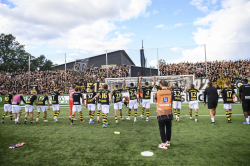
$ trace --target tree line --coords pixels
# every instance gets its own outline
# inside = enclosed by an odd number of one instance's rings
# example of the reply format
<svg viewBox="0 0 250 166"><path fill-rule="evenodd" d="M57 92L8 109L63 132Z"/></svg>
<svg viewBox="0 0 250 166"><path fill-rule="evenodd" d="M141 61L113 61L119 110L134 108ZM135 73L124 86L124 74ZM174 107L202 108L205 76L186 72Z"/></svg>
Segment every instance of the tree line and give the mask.
<svg viewBox="0 0 250 166"><path fill-rule="evenodd" d="M39 67L41 71L48 70L53 70L52 65L53 67L53 65L52 61L47 59L44 55L40 55L40 56L36 58L29 53L25 51L25 45L21 45L12 34L5 35L4 33L1 33L0 38L0 71L13 72L19 70L28 71L29 67L29 55L30 57L30 70L33 71L37 70L37 67Z"/></svg>

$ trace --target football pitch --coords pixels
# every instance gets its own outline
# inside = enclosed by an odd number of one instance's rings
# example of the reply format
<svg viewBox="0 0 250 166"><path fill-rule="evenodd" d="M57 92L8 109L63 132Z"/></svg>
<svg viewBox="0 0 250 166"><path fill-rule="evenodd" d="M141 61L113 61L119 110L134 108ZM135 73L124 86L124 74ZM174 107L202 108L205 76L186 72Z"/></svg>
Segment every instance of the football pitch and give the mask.
<svg viewBox="0 0 250 166"><path fill-rule="evenodd" d="M9 120L9 114L5 119L5 124L0 123L0 165L65 165L250 165L250 125L243 125L244 119L241 104L236 104L233 106L232 123L228 124L222 102L218 105L217 112L215 119L216 125L211 125L211 121L207 107L203 107L202 102L199 106L199 113L198 122L193 121L195 117L193 112L193 120L189 119L188 104L182 104L180 122L172 121L172 131L171 146L167 149L161 149L157 147L161 142L156 115L156 105L151 105L150 112L150 118L148 122L140 117L142 108L139 105L137 121L135 124L133 120L134 111L132 110L131 121L119 121L118 125L115 122L113 106L111 106L108 118L109 124L107 128L102 128L102 124L96 122L96 112L94 119L94 124L88 124L89 117L87 109L83 106L83 114L85 123L80 123L79 112L76 113L76 120L73 126L71 125L68 117L69 111L69 107L61 107L61 112L58 118L58 123L54 122L53 117L53 111L48 111L48 123L43 123L43 112L40 116L39 123L30 124L29 117L27 125L23 124L25 112L22 107L22 115L20 119L21 124L15 124ZM22 142L27 142L24 146L9 150L9 146ZM141 156L142 151L152 151L154 155L150 157ZM124 120L127 116L128 108L123 107ZM34 122L36 117L36 107L34 107ZM2 107L0 107L1 118L4 112ZM115 131L120 132L120 135L114 134ZM120 119L119 112L118 119Z"/></svg>

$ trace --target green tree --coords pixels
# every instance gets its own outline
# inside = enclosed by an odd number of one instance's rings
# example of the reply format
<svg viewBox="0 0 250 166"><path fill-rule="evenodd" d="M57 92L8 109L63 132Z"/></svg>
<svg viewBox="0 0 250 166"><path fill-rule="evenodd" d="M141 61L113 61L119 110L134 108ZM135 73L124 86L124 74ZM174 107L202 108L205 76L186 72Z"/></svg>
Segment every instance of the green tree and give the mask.
<svg viewBox="0 0 250 166"><path fill-rule="evenodd" d="M37 67L39 67L41 71L49 70L53 70L52 65L53 67L53 64L51 60L47 60L45 56L44 55L40 55L40 56L31 60L31 71L33 71L37 69Z"/></svg>
<svg viewBox="0 0 250 166"><path fill-rule="evenodd" d="M6 35L2 33L0 36L0 70L5 71L11 72L16 71L20 69L26 71L28 71L29 59L29 55L30 57L31 62L30 66L30 70L33 71L37 69L37 67L40 67L40 70L52 70L52 65L53 65L52 61L46 59L45 55L40 55L40 56L36 58L24 50L24 45L20 45L20 43L16 41L15 42L16 38L10 34Z"/></svg>
<svg viewBox="0 0 250 166"><path fill-rule="evenodd" d="M27 65L25 65L26 60L27 62L27 56L28 58L30 56L31 55L24 50L24 45L20 45L20 43L14 40L16 39L16 38L10 34L8 35L6 35L2 33L0 36L0 70L11 72L16 70L21 69L27 70Z"/></svg>
<svg viewBox="0 0 250 166"><path fill-rule="evenodd" d="M54 68L52 68L53 64L54 63L50 60L48 60L46 59L44 64L42 68L43 72L45 70L54 70Z"/></svg>
<svg viewBox="0 0 250 166"><path fill-rule="evenodd" d="M166 64L165 60L163 59L161 59L158 61L160 66L160 64Z"/></svg>

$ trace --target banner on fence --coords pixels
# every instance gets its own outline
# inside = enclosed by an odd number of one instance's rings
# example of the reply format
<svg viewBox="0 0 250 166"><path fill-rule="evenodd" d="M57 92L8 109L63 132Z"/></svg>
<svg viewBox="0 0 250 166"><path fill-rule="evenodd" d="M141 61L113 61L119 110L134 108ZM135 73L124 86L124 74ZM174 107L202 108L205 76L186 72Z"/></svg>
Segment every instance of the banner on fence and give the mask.
<svg viewBox="0 0 250 166"><path fill-rule="evenodd" d="M73 68L73 74L76 76L83 76L84 74L84 72L87 66L89 59L87 58L85 59L77 60L76 59L75 64Z"/></svg>
<svg viewBox="0 0 250 166"><path fill-rule="evenodd" d="M4 104L4 97L6 96L0 96L0 106L3 106Z"/></svg>
<svg viewBox="0 0 250 166"><path fill-rule="evenodd" d="M89 92L90 92L90 86L92 86L93 84L94 88L94 92L96 92L100 89L98 88L102 88L100 87L106 83L103 82L97 82L93 83L87 83L87 87L86 91Z"/></svg>

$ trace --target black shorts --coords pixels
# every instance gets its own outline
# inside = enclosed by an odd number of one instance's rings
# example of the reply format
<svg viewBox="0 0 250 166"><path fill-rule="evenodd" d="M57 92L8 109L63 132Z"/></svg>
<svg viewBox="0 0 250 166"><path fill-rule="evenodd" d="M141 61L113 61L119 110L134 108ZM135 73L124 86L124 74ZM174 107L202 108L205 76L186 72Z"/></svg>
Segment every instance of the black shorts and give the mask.
<svg viewBox="0 0 250 166"><path fill-rule="evenodd" d="M218 101L208 101L208 109L213 109L217 107L218 103Z"/></svg>
<svg viewBox="0 0 250 166"><path fill-rule="evenodd" d="M242 101L242 106L243 112L250 112L250 101Z"/></svg>

